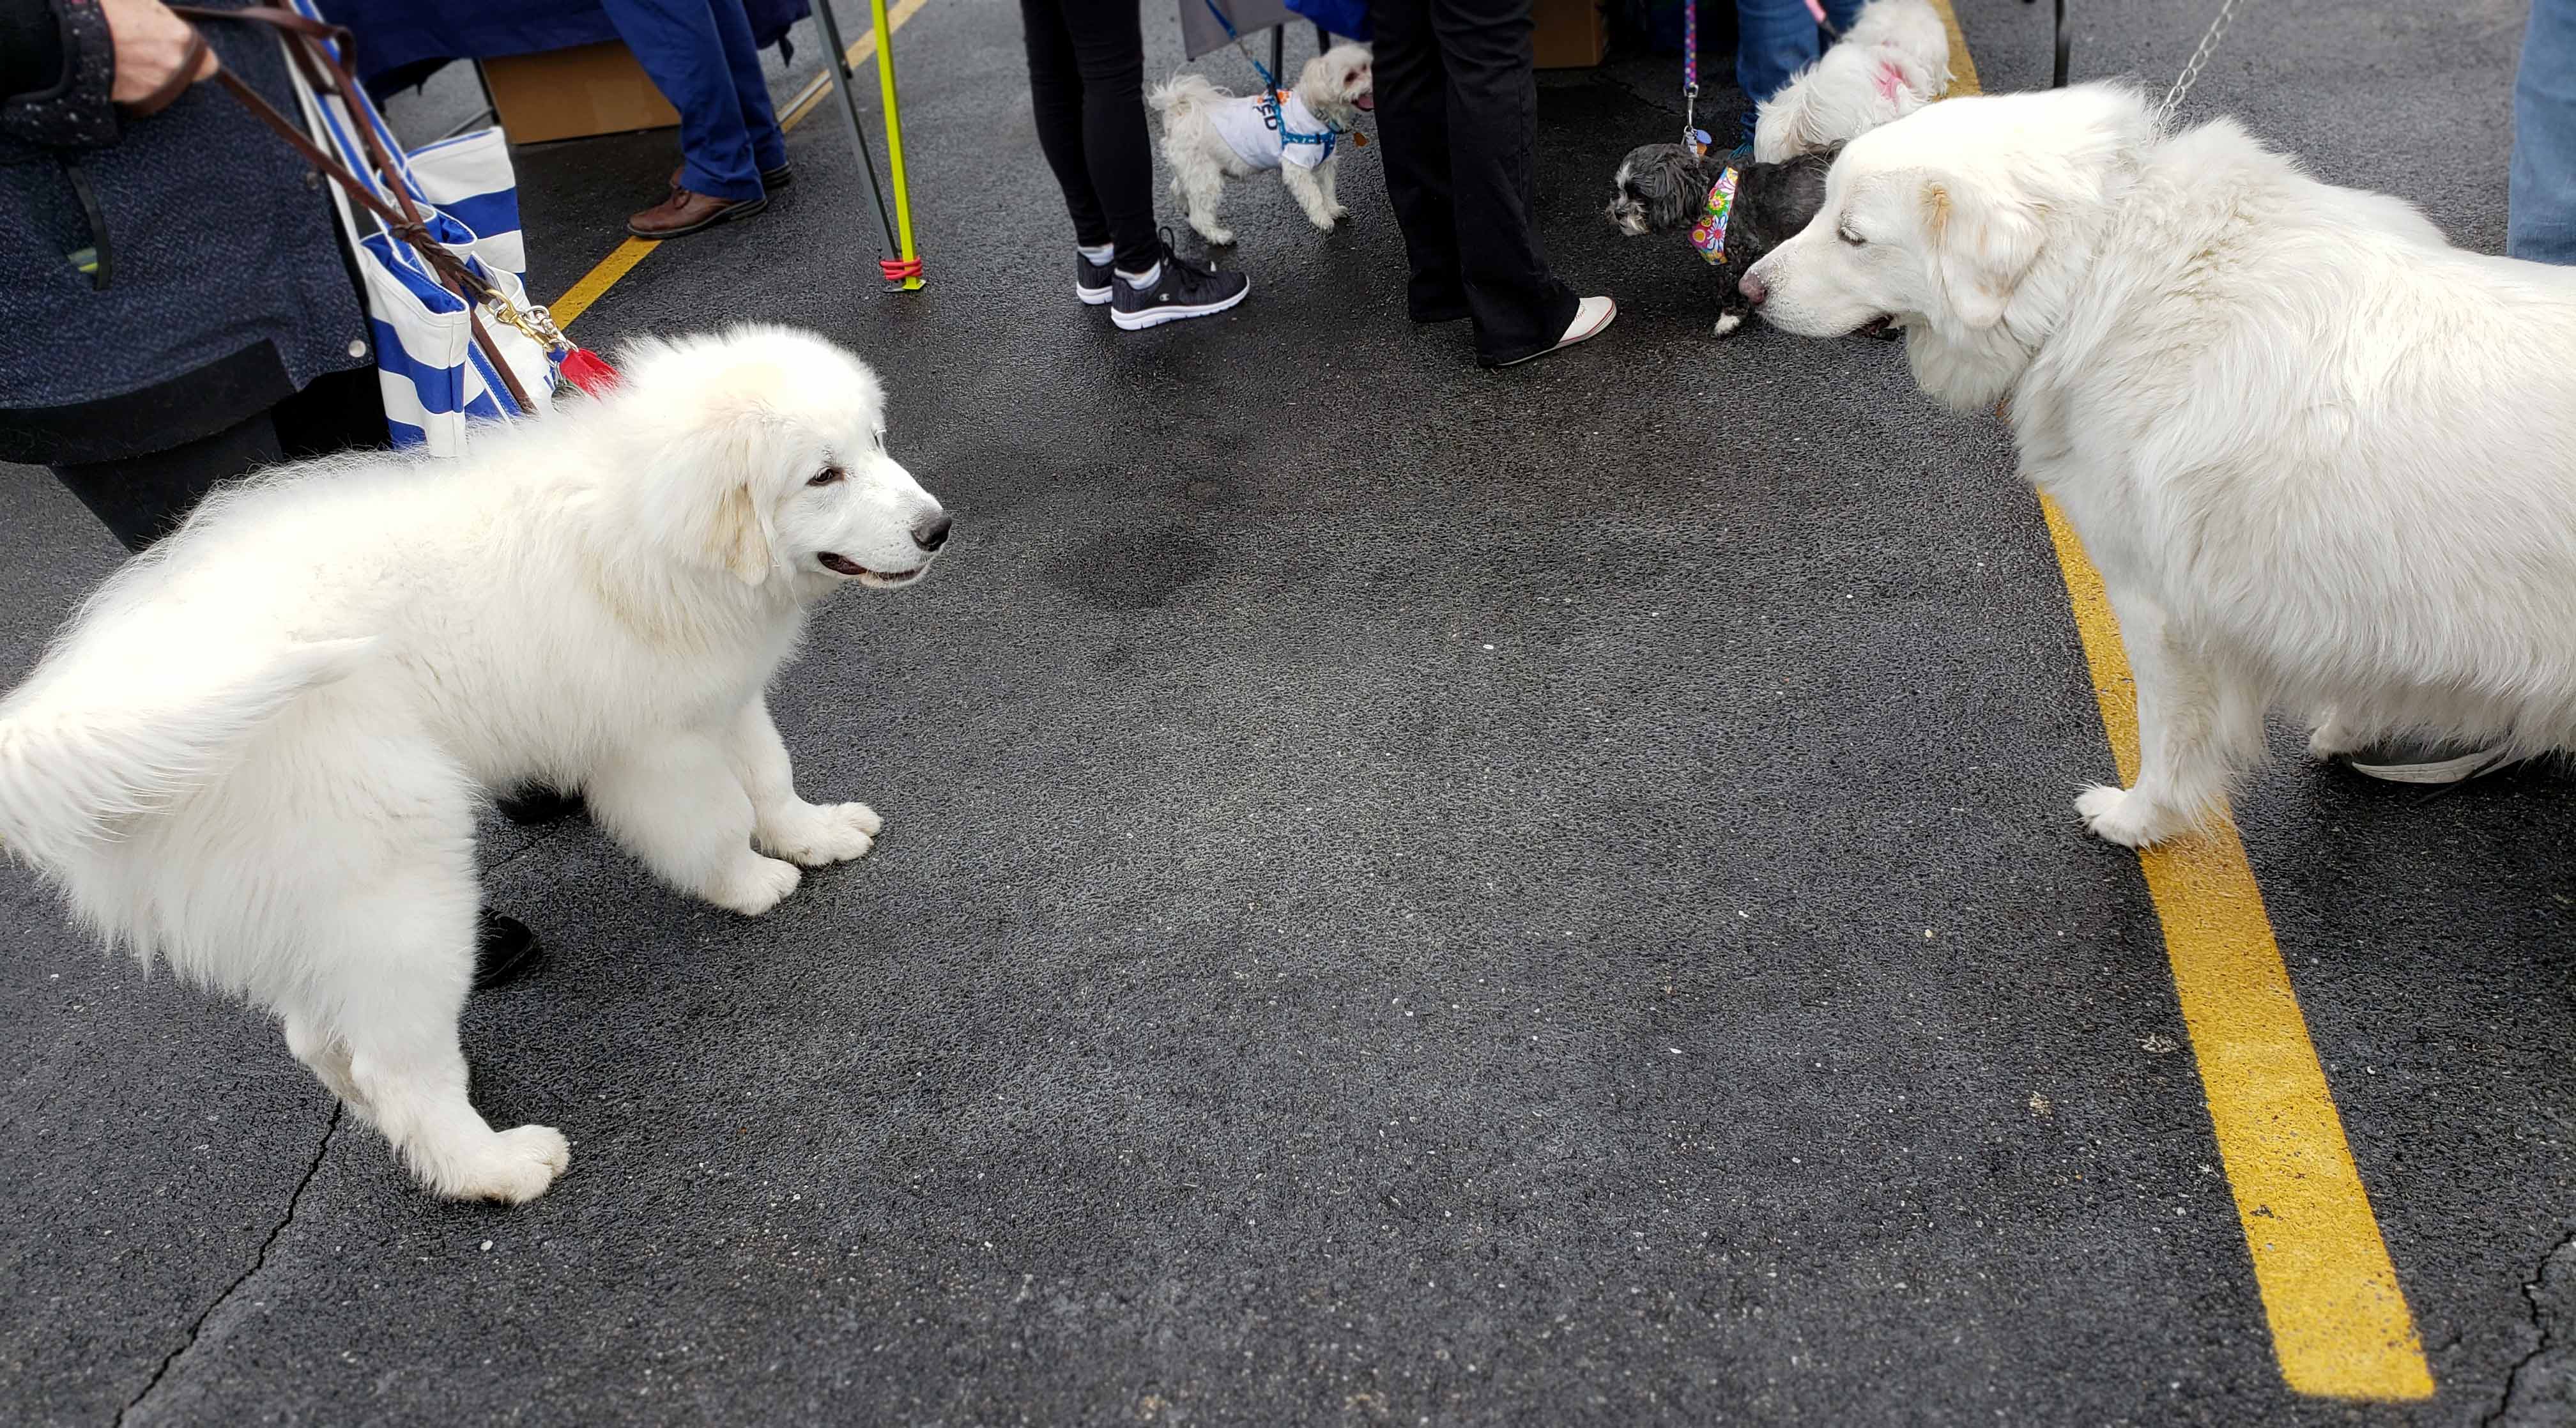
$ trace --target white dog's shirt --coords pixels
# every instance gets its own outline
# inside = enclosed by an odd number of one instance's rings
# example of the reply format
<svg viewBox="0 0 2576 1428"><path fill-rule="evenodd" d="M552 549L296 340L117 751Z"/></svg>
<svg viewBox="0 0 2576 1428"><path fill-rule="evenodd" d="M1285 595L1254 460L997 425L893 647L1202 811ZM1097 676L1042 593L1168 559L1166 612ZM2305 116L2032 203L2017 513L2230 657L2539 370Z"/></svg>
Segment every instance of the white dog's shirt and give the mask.
<svg viewBox="0 0 2576 1428"><path fill-rule="evenodd" d="M1332 155L1337 135L1330 127L1317 118L1293 90L1279 94L1279 117L1288 132L1300 136L1294 143L1286 140L1260 96L1231 97L1206 109L1211 125L1240 159L1255 170L1273 170L1289 164L1312 170Z"/></svg>

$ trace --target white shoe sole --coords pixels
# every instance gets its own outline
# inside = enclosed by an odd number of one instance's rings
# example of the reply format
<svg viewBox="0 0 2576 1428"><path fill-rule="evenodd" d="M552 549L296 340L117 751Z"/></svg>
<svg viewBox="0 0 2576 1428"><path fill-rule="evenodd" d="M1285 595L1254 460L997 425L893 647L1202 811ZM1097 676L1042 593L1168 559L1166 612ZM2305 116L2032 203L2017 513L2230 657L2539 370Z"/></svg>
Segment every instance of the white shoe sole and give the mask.
<svg viewBox="0 0 2576 1428"><path fill-rule="evenodd" d="M1578 333L1570 333L1553 346L1511 361L1495 364L1495 371L1519 365L1584 342L1598 335L1615 321L1618 311L1616 302L1608 303L1601 317L1593 326Z"/></svg>
<svg viewBox="0 0 2576 1428"><path fill-rule="evenodd" d="M1126 330L1141 330L1173 322L1211 315L1225 311L1239 304L1249 295L1250 285L1248 280L1244 287L1228 298L1217 303L1188 306L1167 306L1147 309L1132 313L1124 310L1113 311L1113 321L1120 328Z"/></svg>
<svg viewBox="0 0 2576 1428"><path fill-rule="evenodd" d="M2498 750L2481 750L2449 759L2403 763L2372 763L2341 754L2336 758L2351 772L2377 781L2425 786L2442 786L2458 784L2501 770L2507 763Z"/></svg>
<svg viewBox="0 0 2576 1428"><path fill-rule="evenodd" d="M1088 288L1077 284L1074 289L1074 294L1082 304L1095 306L1110 304L1113 300L1113 290L1106 285L1096 288Z"/></svg>

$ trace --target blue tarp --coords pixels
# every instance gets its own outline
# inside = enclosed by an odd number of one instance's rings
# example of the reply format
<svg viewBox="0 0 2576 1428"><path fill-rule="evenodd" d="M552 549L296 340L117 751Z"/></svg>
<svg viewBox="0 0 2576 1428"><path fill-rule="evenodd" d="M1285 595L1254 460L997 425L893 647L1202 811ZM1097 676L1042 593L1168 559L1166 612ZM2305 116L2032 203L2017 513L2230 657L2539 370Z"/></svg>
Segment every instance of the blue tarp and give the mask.
<svg viewBox="0 0 2576 1428"><path fill-rule="evenodd" d="M355 59L358 75L372 90L415 82L444 61L529 53L614 40L619 37L596 0L319 0L326 16L356 33ZM756 41L763 49L782 41L793 24L809 14L808 0L743 0Z"/></svg>

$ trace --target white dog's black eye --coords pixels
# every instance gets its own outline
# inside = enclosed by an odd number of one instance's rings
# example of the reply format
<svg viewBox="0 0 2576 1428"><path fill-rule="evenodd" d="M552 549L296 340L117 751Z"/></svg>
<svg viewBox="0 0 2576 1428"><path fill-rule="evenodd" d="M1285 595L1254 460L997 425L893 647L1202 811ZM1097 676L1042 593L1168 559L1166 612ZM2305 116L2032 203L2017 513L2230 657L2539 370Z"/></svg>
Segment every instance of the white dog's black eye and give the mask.
<svg viewBox="0 0 2576 1428"><path fill-rule="evenodd" d="M875 449L879 452L885 451L885 432L881 429L877 429L872 434Z"/></svg>
<svg viewBox="0 0 2576 1428"><path fill-rule="evenodd" d="M1838 228L1837 235L1843 243L1853 246L1863 246L1866 240L1846 225Z"/></svg>
<svg viewBox="0 0 2576 1428"><path fill-rule="evenodd" d="M839 466L831 466L823 469L810 478L807 484L812 487L826 486L842 481L847 473Z"/></svg>

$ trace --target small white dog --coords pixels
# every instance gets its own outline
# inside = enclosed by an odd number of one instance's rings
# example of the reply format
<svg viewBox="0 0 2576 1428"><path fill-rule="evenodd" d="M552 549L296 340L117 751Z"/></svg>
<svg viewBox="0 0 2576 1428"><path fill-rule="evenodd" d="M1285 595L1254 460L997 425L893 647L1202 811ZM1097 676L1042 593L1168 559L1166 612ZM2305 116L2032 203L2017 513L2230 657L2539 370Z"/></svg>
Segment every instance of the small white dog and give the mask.
<svg viewBox="0 0 2576 1428"><path fill-rule="evenodd" d="M1236 236L1217 216L1225 180L1274 169L1314 226L1328 230L1347 213L1335 194L1340 139L1374 103L1371 48L1362 44L1341 44L1307 61L1294 87L1265 104L1260 96L1236 97L1197 74L1179 74L1150 92L1148 99L1163 121L1161 150L1172 171L1172 191L1184 205L1190 225L1211 244L1231 244Z"/></svg>
<svg viewBox="0 0 2576 1428"><path fill-rule="evenodd" d="M1943 96L1951 80L1948 29L1929 0L1871 0L1836 44L1757 109L1753 158L1760 163L1778 163L1798 155L1824 150L1917 110Z"/></svg>
<svg viewBox="0 0 2576 1428"><path fill-rule="evenodd" d="M473 975L478 899L472 829L484 793L535 780L582 792L599 823L671 885L746 916L764 913L799 884L800 870L867 854L881 822L865 805L802 801L763 690L794 650L810 608L847 583L889 588L919 579L948 535L949 518L885 450L880 384L869 369L818 337L747 326L723 335L627 348L621 389L523 426L479 430L467 455L443 462L383 454L286 467L217 494L174 536L121 570L89 600L36 670L0 707L0 841L59 885L81 920L146 960L277 1014L291 1052L393 1145L423 1185L441 1196L522 1202L542 1193L569 1162L565 1137L540 1124L495 1132L470 1105L456 1024Z"/></svg>
<svg viewBox="0 0 2576 1428"><path fill-rule="evenodd" d="M1765 319L1793 333L1831 337L1889 318L1905 329L1911 366L1924 390L1964 410L2008 398L2022 474L2058 501L2103 575L2137 681L2143 767L2134 789L2092 788L2076 804L2095 834L2134 847L2185 832L2226 794L2234 771L2261 755L2265 710L2278 704L2321 720L2311 748L2322 755L2405 732L2467 737L2528 755L2576 744L2576 271L2459 251L2403 200L2318 182L2227 119L2164 135L2135 91L2096 83L2049 93L1949 100L1851 142L1830 172L1825 206L1807 229L1753 266L1743 281Z"/></svg>

